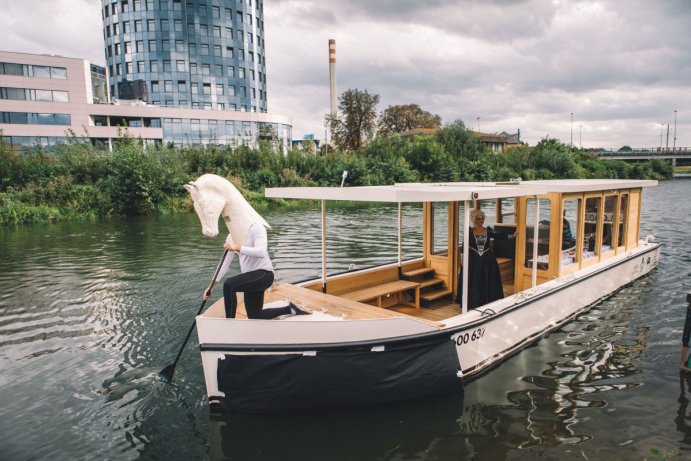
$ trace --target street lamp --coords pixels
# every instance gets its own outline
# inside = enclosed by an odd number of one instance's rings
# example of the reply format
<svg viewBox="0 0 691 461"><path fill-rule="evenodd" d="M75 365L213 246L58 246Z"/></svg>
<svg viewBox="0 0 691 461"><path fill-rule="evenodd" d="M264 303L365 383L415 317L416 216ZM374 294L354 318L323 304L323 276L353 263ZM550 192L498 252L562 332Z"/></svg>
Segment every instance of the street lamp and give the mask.
<svg viewBox="0 0 691 461"><path fill-rule="evenodd" d="M659 124L661 125L660 138L660 150L662 149L663 131L664 123L662 122Z"/></svg>
<svg viewBox="0 0 691 461"><path fill-rule="evenodd" d="M477 118L477 129L479 133L480 131L480 118L479 116L475 118Z"/></svg>
<svg viewBox="0 0 691 461"><path fill-rule="evenodd" d="M570 144L573 149L573 112L571 112L571 139Z"/></svg>
<svg viewBox="0 0 691 461"><path fill-rule="evenodd" d="M676 143L676 134L677 116L677 110L674 110L674 128L673 147L673 152L675 151Z"/></svg>

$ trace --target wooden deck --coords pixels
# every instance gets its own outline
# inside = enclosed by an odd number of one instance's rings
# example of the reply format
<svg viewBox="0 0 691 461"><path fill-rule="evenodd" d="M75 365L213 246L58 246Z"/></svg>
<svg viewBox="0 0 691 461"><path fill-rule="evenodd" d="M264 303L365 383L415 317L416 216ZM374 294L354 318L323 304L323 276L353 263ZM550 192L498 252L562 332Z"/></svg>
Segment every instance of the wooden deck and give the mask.
<svg viewBox="0 0 691 461"><path fill-rule="evenodd" d="M437 321L443 319L442 315L434 319L418 314L424 310L402 305L387 309L383 309L375 306L343 298L335 295L331 295L289 284L280 284L275 286L265 294L265 303L282 300L289 300L302 309L308 311L322 312L333 316L351 320L356 320L415 317L416 319L439 327L444 326ZM203 315L207 317L225 318L223 299L218 299ZM247 319L241 294L238 298L239 303L236 318ZM408 310L398 312L399 308ZM415 312L413 316L407 312Z"/></svg>
<svg viewBox="0 0 691 461"><path fill-rule="evenodd" d="M413 306L402 304L396 305L385 309L348 299L335 295L326 294L313 290L289 284L280 284L265 293L265 303L282 300L289 300L302 309L312 312L316 311L350 320L379 319L397 317L401 318L412 317L441 328L445 319L459 314L461 310L460 305L447 298L429 303L425 308L417 308ZM207 317L225 318L223 299L219 299L203 314ZM247 319L241 292L238 296L239 303L236 318ZM513 286L505 283L504 288L505 297L514 293Z"/></svg>

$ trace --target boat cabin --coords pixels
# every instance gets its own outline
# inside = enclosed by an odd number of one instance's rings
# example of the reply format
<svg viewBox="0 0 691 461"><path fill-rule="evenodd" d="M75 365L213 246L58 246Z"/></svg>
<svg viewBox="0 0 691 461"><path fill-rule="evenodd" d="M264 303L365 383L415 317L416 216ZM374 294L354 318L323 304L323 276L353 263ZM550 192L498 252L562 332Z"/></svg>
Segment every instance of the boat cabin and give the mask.
<svg viewBox="0 0 691 461"><path fill-rule="evenodd" d="M316 199L322 202L322 278L302 283L302 287L349 300L424 318L439 320L459 314L459 304L456 300L461 284L469 282L462 275L463 262L468 260L469 212L479 206L487 216L486 226L492 226L496 232L515 235L515 239L493 240L491 246L500 268L504 297L538 286L554 278L560 278L638 247L642 186L656 184L652 181L604 180L552 180L507 183L400 184L393 186L341 188L279 188L266 190L267 197ZM392 264L354 272L326 276L326 203L330 200L398 202L398 261ZM422 257L406 261L401 260L401 205L412 202L422 203L423 250ZM462 300L462 313L468 311Z"/></svg>

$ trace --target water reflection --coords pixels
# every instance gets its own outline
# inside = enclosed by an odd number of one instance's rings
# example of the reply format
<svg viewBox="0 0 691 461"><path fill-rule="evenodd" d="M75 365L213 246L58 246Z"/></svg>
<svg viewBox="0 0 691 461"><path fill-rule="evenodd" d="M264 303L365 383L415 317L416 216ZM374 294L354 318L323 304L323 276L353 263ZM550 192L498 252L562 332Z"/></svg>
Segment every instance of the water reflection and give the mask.
<svg viewBox="0 0 691 461"><path fill-rule="evenodd" d="M675 421L677 431L682 434L682 442L687 445L691 445L691 411L689 408L689 395L691 395L691 373L683 371L679 371L679 386L680 388L678 401L679 405Z"/></svg>
<svg viewBox="0 0 691 461"><path fill-rule="evenodd" d="M469 459L472 452L462 439L459 420L463 412L463 394L401 404L347 410L313 411L296 414L262 415L211 414L209 433L210 456L211 460L301 460L310 459L314 460L433 459L439 455L444 455L439 459Z"/></svg>

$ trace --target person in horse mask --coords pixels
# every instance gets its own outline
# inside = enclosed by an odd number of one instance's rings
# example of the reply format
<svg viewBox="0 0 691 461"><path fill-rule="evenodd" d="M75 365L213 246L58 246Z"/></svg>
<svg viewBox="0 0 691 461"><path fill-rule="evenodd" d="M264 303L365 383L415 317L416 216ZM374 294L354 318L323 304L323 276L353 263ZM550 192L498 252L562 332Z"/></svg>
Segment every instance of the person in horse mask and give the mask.
<svg viewBox="0 0 691 461"><path fill-rule="evenodd" d="M217 276L204 292L203 299L209 298L216 283L221 280L228 270L235 254L239 255L241 273L227 279L223 284L224 305L227 318L235 318L237 307L237 292L243 292L246 313L249 319L273 319L281 316L306 314L291 303L287 306L263 309L264 293L274 282L274 269L268 253L267 233L265 227L258 223L253 223L248 230L248 234L243 245L234 243L230 233L224 244L224 248L228 253L222 262Z"/></svg>

